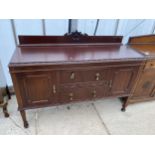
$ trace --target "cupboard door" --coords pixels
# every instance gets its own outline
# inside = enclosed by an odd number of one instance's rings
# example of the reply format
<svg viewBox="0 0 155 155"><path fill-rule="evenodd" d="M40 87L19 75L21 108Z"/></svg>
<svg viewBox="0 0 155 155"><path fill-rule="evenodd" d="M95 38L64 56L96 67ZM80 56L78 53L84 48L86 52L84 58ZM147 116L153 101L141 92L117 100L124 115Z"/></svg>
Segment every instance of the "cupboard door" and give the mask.
<svg viewBox="0 0 155 155"><path fill-rule="evenodd" d="M113 72L112 93L114 95L129 94L132 87L133 83L135 80L137 74L136 71L137 73L137 68L135 67L136 68L130 67L126 68L116 68L114 72Z"/></svg>
<svg viewBox="0 0 155 155"><path fill-rule="evenodd" d="M56 101L56 77L55 77L56 75L51 73L45 72L39 72L41 73L35 72L37 73L29 73L23 74L19 76L20 82L20 87L24 97L24 103L27 105L33 106L49 104L57 102Z"/></svg>
<svg viewBox="0 0 155 155"><path fill-rule="evenodd" d="M135 98L147 98L154 97L155 95L155 71L147 70L148 71L144 71L142 74L141 78L140 78L135 90L133 96Z"/></svg>

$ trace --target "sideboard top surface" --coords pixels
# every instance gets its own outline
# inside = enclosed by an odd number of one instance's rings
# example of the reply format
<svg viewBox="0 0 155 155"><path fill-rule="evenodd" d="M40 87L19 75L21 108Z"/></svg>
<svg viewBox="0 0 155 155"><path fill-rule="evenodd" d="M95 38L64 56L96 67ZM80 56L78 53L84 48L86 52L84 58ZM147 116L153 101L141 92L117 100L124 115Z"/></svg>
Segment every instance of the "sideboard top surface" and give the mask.
<svg viewBox="0 0 155 155"><path fill-rule="evenodd" d="M56 64L77 63L84 63L93 62L122 61L138 60L142 60L144 56L129 46L122 45L118 44L114 44L100 45L92 44L90 45L61 45L55 46L57 45L45 46L25 46L27 45L22 46L18 46L15 51L10 62L10 65L14 65L39 64L39 63L44 64Z"/></svg>

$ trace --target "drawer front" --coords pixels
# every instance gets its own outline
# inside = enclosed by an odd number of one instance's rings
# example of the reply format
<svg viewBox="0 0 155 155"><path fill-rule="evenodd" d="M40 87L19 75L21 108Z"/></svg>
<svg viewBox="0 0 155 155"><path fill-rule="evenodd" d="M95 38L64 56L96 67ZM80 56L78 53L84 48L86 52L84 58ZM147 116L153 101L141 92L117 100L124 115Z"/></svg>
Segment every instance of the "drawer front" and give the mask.
<svg viewBox="0 0 155 155"><path fill-rule="evenodd" d="M95 82L101 81L105 81L103 80L107 81L109 76L110 70L104 69L97 69L93 70L90 70L85 72L84 76L84 80L85 82L90 81L97 81Z"/></svg>
<svg viewBox="0 0 155 155"><path fill-rule="evenodd" d="M155 69L155 59L154 61L152 60L147 62L146 61L145 69Z"/></svg>
<svg viewBox="0 0 155 155"><path fill-rule="evenodd" d="M110 71L111 70L105 69L95 69L91 70L86 70L76 71L72 70L68 71L60 71L60 83L72 83L81 82L96 81L101 81L107 79L108 75Z"/></svg>
<svg viewBox="0 0 155 155"><path fill-rule="evenodd" d="M101 82L97 82L89 83L91 82L81 84L69 85L64 85L60 87L60 93L59 98L61 103L66 103L75 101L90 100L105 97L110 96L110 89L111 91L110 83L109 83L106 81L99 81Z"/></svg>
<svg viewBox="0 0 155 155"><path fill-rule="evenodd" d="M60 71L60 83L70 83L83 82L84 81L83 74L84 76L84 72L82 71L68 70L64 70L66 71Z"/></svg>
<svg viewBox="0 0 155 155"><path fill-rule="evenodd" d="M91 83L90 87L89 85L89 90L91 95L91 99L93 99L105 97L110 96L111 92L112 82L111 80L107 80L98 82Z"/></svg>
<svg viewBox="0 0 155 155"><path fill-rule="evenodd" d="M59 99L61 103L67 103L76 101L80 101L90 99L90 96L88 87L84 86L74 85L70 86L61 86L60 88L60 92Z"/></svg>

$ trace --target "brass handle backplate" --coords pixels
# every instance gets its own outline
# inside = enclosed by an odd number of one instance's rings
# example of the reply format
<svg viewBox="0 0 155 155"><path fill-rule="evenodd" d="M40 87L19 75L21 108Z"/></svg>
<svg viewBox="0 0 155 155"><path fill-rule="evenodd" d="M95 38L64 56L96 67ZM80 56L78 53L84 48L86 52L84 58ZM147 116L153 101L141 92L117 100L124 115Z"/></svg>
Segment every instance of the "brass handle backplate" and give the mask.
<svg viewBox="0 0 155 155"><path fill-rule="evenodd" d="M98 81L100 77L100 73L96 73L96 80Z"/></svg>
<svg viewBox="0 0 155 155"><path fill-rule="evenodd" d="M74 100L73 99L74 94L73 93L69 93L70 101Z"/></svg>
<svg viewBox="0 0 155 155"><path fill-rule="evenodd" d="M57 86L53 85L53 92L55 95L56 91L56 87Z"/></svg>
<svg viewBox="0 0 155 155"><path fill-rule="evenodd" d="M75 79L75 73L73 71L70 76L71 81L72 80Z"/></svg>
<svg viewBox="0 0 155 155"><path fill-rule="evenodd" d="M112 80L110 80L109 82L109 86L111 89L112 85Z"/></svg>

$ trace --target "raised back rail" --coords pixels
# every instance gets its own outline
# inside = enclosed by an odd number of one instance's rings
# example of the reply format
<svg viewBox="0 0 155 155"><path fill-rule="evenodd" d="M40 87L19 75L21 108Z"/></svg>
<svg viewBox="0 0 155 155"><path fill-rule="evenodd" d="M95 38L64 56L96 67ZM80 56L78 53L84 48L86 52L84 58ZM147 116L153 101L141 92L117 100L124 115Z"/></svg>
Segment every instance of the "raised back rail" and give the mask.
<svg viewBox="0 0 155 155"><path fill-rule="evenodd" d="M66 34L63 36L26 36L20 35L19 38L19 43L20 45L35 44L67 44L71 43L75 44L82 43L86 44L89 43L106 43L104 44L111 43L116 43L121 44L123 36L88 36L87 34L83 34L79 32L73 32L75 33Z"/></svg>

